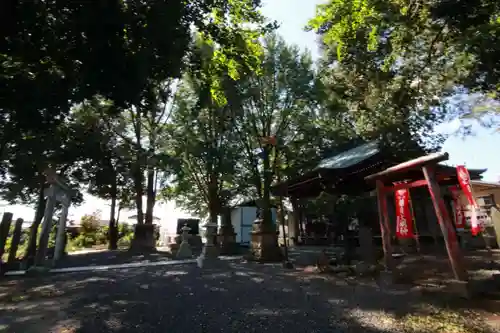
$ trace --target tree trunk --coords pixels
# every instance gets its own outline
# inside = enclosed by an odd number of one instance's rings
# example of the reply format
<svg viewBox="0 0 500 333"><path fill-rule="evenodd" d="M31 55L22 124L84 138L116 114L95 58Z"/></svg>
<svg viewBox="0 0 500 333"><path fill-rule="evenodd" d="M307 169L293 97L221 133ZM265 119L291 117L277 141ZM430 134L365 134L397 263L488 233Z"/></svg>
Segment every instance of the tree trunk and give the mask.
<svg viewBox="0 0 500 333"><path fill-rule="evenodd" d="M136 166L134 181L136 194L135 202L136 200L137 214L137 223L134 230L134 236L129 249L142 252L147 251L155 251L155 233L154 226L152 223L152 209L145 215L149 215L149 219L144 224L144 218L142 200L143 194L143 174L139 165ZM151 193L148 191L148 204L152 202L153 206L155 200L151 201ZM148 190L150 185L150 174L148 171ZM154 190L153 192L153 198L154 200ZM154 173L153 175L153 181L154 179Z"/></svg>
<svg viewBox="0 0 500 333"><path fill-rule="evenodd" d="M300 211L299 204L297 198L293 197L290 198L290 199L292 207L293 220L293 224L292 228L293 232L293 237L295 242L298 242L299 237L300 233Z"/></svg>
<svg viewBox="0 0 500 333"><path fill-rule="evenodd" d="M267 227L272 226L272 218L270 196L270 188L272 175L272 171L270 167L270 160L269 155L270 151L269 147L265 146L264 148L263 161L263 173L264 177L262 199L262 211L263 225Z"/></svg>
<svg viewBox="0 0 500 333"><path fill-rule="evenodd" d="M27 248L24 257L27 267L29 267L33 265L37 249L37 243L38 229L43 219L45 209L46 201L44 196L45 184L44 180L41 180L41 184L39 190L37 202L37 206L35 214L34 220L30 228L30 234Z"/></svg>
<svg viewBox="0 0 500 333"><path fill-rule="evenodd" d="M111 208L110 213L109 228L108 233L109 241L108 248L111 250L116 250L117 248L118 234L118 228L117 223L115 219L115 214L117 198L117 193L116 174L112 185L111 194Z"/></svg>
<svg viewBox="0 0 500 333"><path fill-rule="evenodd" d="M116 217L116 224L118 227L119 223L120 213L122 209L122 207L118 207L118 211Z"/></svg>
<svg viewBox="0 0 500 333"><path fill-rule="evenodd" d="M155 179L155 172L153 168L149 166L147 174L147 188L146 192L147 198L146 207L145 224L153 224L153 214L155 202L155 183L154 185Z"/></svg>
<svg viewBox="0 0 500 333"><path fill-rule="evenodd" d="M218 193L217 187L218 181L217 183L217 178L214 172L210 176L210 182L208 185L208 203L209 215L210 223L214 225L218 225L218 216L221 210Z"/></svg>
<svg viewBox="0 0 500 333"><path fill-rule="evenodd" d="M137 214L137 224L139 225L144 223L143 204L142 198L143 196L143 176L141 168L139 164L139 162L140 164L139 157L138 158L137 164L133 167L135 168L133 175L134 186L135 194L135 199Z"/></svg>

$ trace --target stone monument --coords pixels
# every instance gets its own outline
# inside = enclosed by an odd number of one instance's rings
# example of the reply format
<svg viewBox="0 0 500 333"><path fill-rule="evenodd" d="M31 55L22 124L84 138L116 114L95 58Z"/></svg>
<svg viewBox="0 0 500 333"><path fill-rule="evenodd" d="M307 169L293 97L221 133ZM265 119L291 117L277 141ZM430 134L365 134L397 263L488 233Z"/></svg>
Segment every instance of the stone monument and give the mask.
<svg viewBox="0 0 500 333"><path fill-rule="evenodd" d="M219 250L216 244L214 244L214 240L217 233L217 224L208 222L210 223L205 224L206 232L206 242L200 255L197 259L198 266L201 268L209 264L213 264L217 258L219 254Z"/></svg>
<svg viewBox="0 0 500 333"><path fill-rule="evenodd" d="M181 218L177 220L177 234L174 239L174 244L170 244L171 251L177 250L179 246L182 241L182 228L187 225L190 229L189 234L189 239L188 241L193 251L201 251L203 243L199 234L199 219L188 218L186 219Z"/></svg>
<svg viewBox="0 0 500 333"><path fill-rule="evenodd" d="M176 256L179 259L184 259L191 258L192 256L192 252L191 247L189 243L189 236L190 238L189 232L191 229L186 225L181 229L182 233L181 235L182 239L182 240L177 251Z"/></svg>
<svg viewBox="0 0 500 333"><path fill-rule="evenodd" d="M233 254L237 253L236 235L231 220L231 212L228 207L224 212L221 219L221 226L217 238L220 249L220 254L226 255Z"/></svg>
<svg viewBox="0 0 500 333"><path fill-rule="evenodd" d="M278 262L282 260L283 256L278 244L278 237L276 227L269 221L264 221L262 214L262 209L258 207L256 218L253 224L251 234L251 243L249 259L261 262Z"/></svg>
<svg viewBox="0 0 500 333"><path fill-rule="evenodd" d="M154 224L146 223L139 224L134 224L134 236L131 241L130 248L131 251L136 251L143 252L150 251L154 252L156 249L156 239L155 235L156 231L156 228Z"/></svg>

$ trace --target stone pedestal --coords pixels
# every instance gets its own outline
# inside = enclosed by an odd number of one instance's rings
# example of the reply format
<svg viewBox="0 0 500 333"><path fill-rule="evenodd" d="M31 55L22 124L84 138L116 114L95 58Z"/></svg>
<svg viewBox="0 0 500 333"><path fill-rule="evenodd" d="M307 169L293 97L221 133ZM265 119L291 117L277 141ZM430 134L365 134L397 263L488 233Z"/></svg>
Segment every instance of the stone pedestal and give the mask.
<svg viewBox="0 0 500 333"><path fill-rule="evenodd" d="M201 255L206 258L214 258L218 257L219 253L217 246L214 242L215 237L217 233L217 225L208 223L205 225L206 231L206 236L207 240L203 248L202 254Z"/></svg>
<svg viewBox="0 0 500 333"><path fill-rule="evenodd" d="M237 254L236 234L232 225L223 225L220 229L219 233L217 236L217 241L219 245L220 254L224 255Z"/></svg>
<svg viewBox="0 0 500 333"><path fill-rule="evenodd" d="M156 249L155 230L155 226L151 224L135 224L134 236L130 245L130 250L144 252L151 251L155 251Z"/></svg>
<svg viewBox="0 0 500 333"><path fill-rule="evenodd" d="M176 256L179 259L184 259L191 258L192 256L192 252L191 247L188 240L190 235L189 234L190 228L186 226L185 226L181 229L182 231L182 240L177 251Z"/></svg>
<svg viewBox="0 0 500 333"><path fill-rule="evenodd" d="M261 219L257 219L254 223L251 235L250 254L249 259L260 262L278 262L283 260L283 255L278 244L278 235L276 231L275 226L264 224Z"/></svg>
<svg viewBox="0 0 500 333"><path fill-rule="evenodd" d="M206 231L206 238L207 240L200 255L197 259L198 266L201 268L208 266L212 266L218 261L217 259L219 254L219 250L217 246L214 242L215 237L217 233L217 224L208 223L205 225Z"/></svg>

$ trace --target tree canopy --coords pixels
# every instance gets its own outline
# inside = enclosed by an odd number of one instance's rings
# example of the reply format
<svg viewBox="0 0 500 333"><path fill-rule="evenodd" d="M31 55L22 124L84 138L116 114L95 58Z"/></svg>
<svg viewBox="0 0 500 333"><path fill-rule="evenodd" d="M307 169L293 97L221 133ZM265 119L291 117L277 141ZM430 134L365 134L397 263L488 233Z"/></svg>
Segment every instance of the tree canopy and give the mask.
<svg viewBox="0 0 500 333"><path fill-rule="evenodd" d="M77 189L111 201L110 230L114 229L120 208L135 206L138 225L152 225L156 201L175 199L181 207L195 214L208 215L214 223L224 208L244 200L256 200L264 210L264 221L271 221L270 208L275 201L270 192L271 183L305 173L321 158L373 139L382 140L407 158L440 148L444 138L434 131L436 125L457 114L458 96L473 104L468 109L498 110L498 100L500 5L494 0L445 0L433 1L377 0L330 0L320 5L307 26L320 37L321 55L317 61L297 46L289 44L275 32L276 25L261 14L259 0L189 1L145 0L93 2L71 1L4 1L0 2L0 174L0 197L13 203L38 204L36 221L40 221L43 214L43 190L47 185L41 171L50 164ZM339 198L323 197L310 204L311 209L325 206ZM82 199L81 192L73 201L78 204Z"/></svg>

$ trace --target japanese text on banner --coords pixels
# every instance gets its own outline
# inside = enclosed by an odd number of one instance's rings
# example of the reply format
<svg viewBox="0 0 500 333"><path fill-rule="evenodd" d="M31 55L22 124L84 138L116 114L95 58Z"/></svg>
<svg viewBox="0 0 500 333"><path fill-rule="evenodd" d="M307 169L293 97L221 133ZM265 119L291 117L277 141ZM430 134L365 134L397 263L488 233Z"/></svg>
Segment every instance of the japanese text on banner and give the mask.
<svg viewBox="0 0 500 333"><path fill-rule="evenodd" d="M452 196L455 216L455 225L457 230L464 230L466 218L465 218L463 206L460 200L460 187L458 186L451 186L449 188Z"/></svg>
<svg viewBox="0 0 500 333"><path fill-rule="evenodd" d="M471 231L473 235L477 235L479 233L480 229L477 219L477 212L478 206L473 196L469 173L466 167L462 165L456 166L458 182L461 188L470 205L472 210L471 219Z"/></svg>
<svg viewBox="0 0 500 333"><path fill-rule="evenodd" d="M413 226L412 215L410 209L409 202L410 204L409 191L406 189L400 189L395 192L396 219L396 236L399 238L414 238L413 230Z"/></svg>

